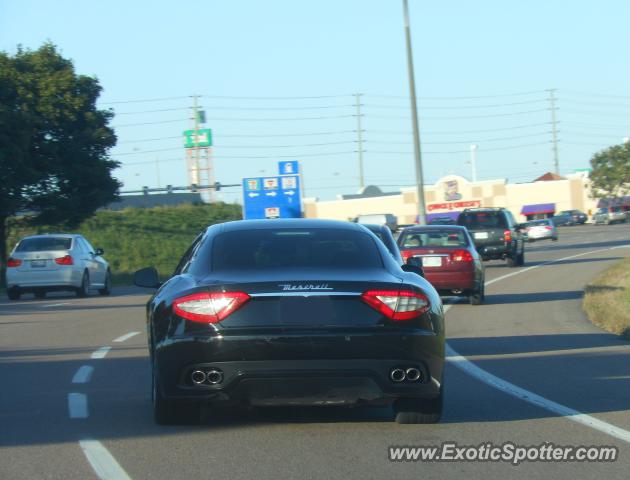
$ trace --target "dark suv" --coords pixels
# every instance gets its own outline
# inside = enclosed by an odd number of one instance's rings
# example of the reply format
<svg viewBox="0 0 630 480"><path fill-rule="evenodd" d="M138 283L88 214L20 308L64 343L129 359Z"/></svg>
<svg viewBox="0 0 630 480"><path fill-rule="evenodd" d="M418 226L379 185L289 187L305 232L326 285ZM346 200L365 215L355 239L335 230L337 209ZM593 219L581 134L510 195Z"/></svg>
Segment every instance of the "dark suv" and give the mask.
<svg viewBox="0 0 630 480"><path fill-rule="evenodd" d="M475 208L473 209L466 209L458 216L457 224L466 227L473 239L476 248L484 260L499 259L506 259L507 265L511 267L524 265L524 240L521 226L515 220L511 212L504 208Z"/></svg>

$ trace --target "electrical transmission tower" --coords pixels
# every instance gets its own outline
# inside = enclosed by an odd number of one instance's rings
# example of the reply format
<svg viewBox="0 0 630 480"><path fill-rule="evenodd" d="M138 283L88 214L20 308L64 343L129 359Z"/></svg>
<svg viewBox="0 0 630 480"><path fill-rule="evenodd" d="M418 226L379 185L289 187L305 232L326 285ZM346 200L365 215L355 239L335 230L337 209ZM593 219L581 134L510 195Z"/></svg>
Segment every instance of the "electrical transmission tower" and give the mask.
<svg viewBox="0 0 630 480"><path fill-rule="evenodd" d="M205 127L205 111L201 110L198 104L199 95L193 95L193 104L192 108L193 112L193 129L184 132L185 138L185 146L187 162L188 183L191 190L196 191L199 185L215 185L214 168L212 154L212 134L211 130ZM208 203L215 201L215 189L200 189L203 200Z"/></svg>

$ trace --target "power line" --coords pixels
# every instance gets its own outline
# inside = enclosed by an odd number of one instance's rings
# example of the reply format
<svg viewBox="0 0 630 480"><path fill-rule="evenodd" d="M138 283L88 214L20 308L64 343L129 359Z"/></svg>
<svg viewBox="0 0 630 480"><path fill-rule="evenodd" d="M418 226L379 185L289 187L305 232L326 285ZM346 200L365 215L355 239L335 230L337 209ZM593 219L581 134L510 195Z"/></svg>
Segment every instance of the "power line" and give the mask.
<svg viewBox="0 0 630 480"><path fill-rule="evenodd" d="M239 100L298 100L319 99L342 98L348 98L353 96L353 94L341 94L339 95L331 95L309 96L230 96L208 95L199 95L203 98L214 99Z"/></svg>
<svg viewBox="0 0 630 480"><path fill-rule="evenodd" d="M420 100L459 100L474 99L497 98L501 98L530 95L535 94L540 94L545 92L545 90L534 90L536 91L521 92L506 94L485 95L475 96L429 96L419 97ZM408 100L408 96L387 95L375 94L366 94L366 97L385 98Z"/></svg>
<svg viewBox="0 0 630 480"><path fill-rule="evenodd" d="M452 129L444 131L425 131L424 133L428 135L448 135L459 134L482 133L501 131L505 131L529 128L551 125L549 121L543 123L539 123L498 128L474 130L467 130L465 131ZM369 132L367 133L405 135L411 135L411 132L390 131L380 130L371 130L371 129L366 131Z"/></svg>
<svg viewBox="0 0 630 480"><path fill-rule="evenodd" d="M423 118L426 120L446 120L469 119L487 118L504 117L524 115L549 111L546 107L543 109L539 109L507 113L493 114L482 115L466 116L424 116ZM370 115L369 118L388 119L393 119L408 120L408 117L398 116L380 116Z"/></svg>
<svg viewBox="0 0 630 480"><path fill-rule="evenodd" d="M276 155L254 156L230 155L213 155L213 158L218 159L264 159L287 158L319 157L343 155L348 155L356 153L353 149L352 151L327 152L321 153L299 153L287 155ZM120 166L129 166L151 164L172 162L185 160L181 158L159 159L146 161L132 162L126 162Z"/></svg>
<svg viewBox="0 0 630 480"><path fill-rule="evenodd" d="M313 132L302 133L298 133L272 134L221 134L221 138L259 138L284 137L307 136L311 136L338 135L352 133L356 133L356 130L343 130L341 131Z"/></svg>
<svg viewBox="0 0 630 480"><path fill-rule="evenodd" d="M191 96L180 96L178 97L165 97L159 98L143 99L127 100L121 101L103 102L102 105L126 104L135 103L141 103L156 102L176 100L187 99Z"/></svg>
<svg viewBox="0 0 630 480"><path fill-rule="evenodd" d="M496 108L512 106L546 103L547 99L537 99L539 100L534 100L522 102L495 104L474 105L444 106L421 106L418 110L449 110L468 109L491 108ZM374 104L366 103L365 106L369 108L396 109L408 109L408 106Z"/></svg>
<svg viewBox="0 0 630 480"><path fill-rule="evenodd" d="M550 141L540 142L525 144L502 147L486 148L483 149L484 152L491 151L509 150L541 145L549 145ZM367 150L368 153L381 154L398 154L411 155L414 153L411 151L383 151ZM466 150L444 151L428 151L422 153L433 154L449 154L468 153L471 151L467 149Z"/></svg>
<svg viewBox="0 0 630 480"><path fill-rule="evenodd" d="M184 111L189 110L189 107L185 107L181 108L173 108L165 109L147 110L143 111L123 112L114 112L116 116L121 115L129 115L142 114L157 113L175 111Z"/></svg>
<svg viewBox="0 0 630 480"><path fill-rule="evenodd" d="M563 112L576 114L581 115L586 115L593 116L591 115L610 116L617 116L628 117L628 113L616 112L604 112L580 110L567 109L563 109Z"/></svg>
<svg viewBox="0 0 630 480"><path fill-rule="evenodd" d="M190 118L186 118L182 119L176 119L161 121L151 122L147 122L128 124L122 124L113 126L112 128L133 127L137 126L154 125L160 124L177 123L190 120Z"/></svg>
<svg viewBox="0 0 630 480"><path fill-rule="evenodd" d="M617 98L630 99L630 96L624 95L606 94L587 92L583 92L568 90L563 90L564 93L574 94L584 96L598 97L607 98Z"/></svg>
<svg viewBox="0 0 630 480"><path fill-rule="evenodd" d="M465 141L434 142L423 142L423 144L428 145L437 145L460 144L468 144L478 142L478 143L489 142L493 142L526 138L539 137L537 136L547 135L551 132L547 131L534 134L505 137L501 137L488 139L477 139ZM368 143L373 144L401 144L409 145L411 142L397 142L383 141L367 140Z"/></svg>
<svg viewBox="0 0 630 480"><path fill-rule="evenodd" d="M171 136L169 137L165 137L146 139L130 140L126 140L117 142L117 146L118 144L137 143L148 142L166 140L176 139L180 139L183 137L181 136Z"/></svg>
<svg viewBox="0 0 630 480"><path fill-rule="evenodd" d="M256 122L263 121L267 122L274 121L297 121L320 120L338 119L345 118L353 118L355 115L337 115L333 116L306 117L280 118L215 118L207 118L207 121L229 121L252 122Z"/></svg>

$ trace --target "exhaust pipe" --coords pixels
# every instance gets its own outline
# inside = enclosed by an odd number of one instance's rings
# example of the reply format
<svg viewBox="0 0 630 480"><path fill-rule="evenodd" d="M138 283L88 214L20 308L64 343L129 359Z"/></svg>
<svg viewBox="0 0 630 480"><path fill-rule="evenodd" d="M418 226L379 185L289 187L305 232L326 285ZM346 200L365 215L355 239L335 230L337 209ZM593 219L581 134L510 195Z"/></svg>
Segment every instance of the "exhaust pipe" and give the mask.
<svg viewBox="0 0 630 480"><path fill-rule="evenodd" d="M391 370L390 375L390 379L394 382L399 383L405 380L406 375L405 371L401 368L395 368Z"/></svg>
<svg viewBox="0 0 630 480"><path fill-rule="evenodd" d="M206 380L207 376L205 372L200 370L196 370L192 372L191 377L192 382L196 385L199 385L203 384Z"/></svg>
<svg viewBox="0 0 630 480"><path fill-rule="evenodd" d="M206 376L207 380L210 384L217 384L222 382L223 378L223 374L221 371L214 369L208 371Z"/></svg>
<svg viewBox="0 0 630 480"><path fill-rule="evenodd" d="M406 369L406 377L408 381L414 382L420 380L421 376L421 374L420 370L414 367L413 367Z"/></svg>

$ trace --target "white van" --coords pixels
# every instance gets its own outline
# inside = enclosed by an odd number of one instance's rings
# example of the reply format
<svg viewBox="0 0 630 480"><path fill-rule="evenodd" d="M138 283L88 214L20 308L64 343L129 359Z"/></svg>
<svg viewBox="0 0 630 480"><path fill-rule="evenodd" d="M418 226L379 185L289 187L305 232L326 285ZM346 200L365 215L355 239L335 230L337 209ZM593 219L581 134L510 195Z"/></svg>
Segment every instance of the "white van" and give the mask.
<svg viewBox="0 0 630 480"><path fill-rule="evenodd" d="M397 222L397 218L395 215L388 213L384 214L364 214L360 215L356 218L356 222L362 224L367 224L384 225L388 227L392 232L395 232L398 226Z"/></svg>

